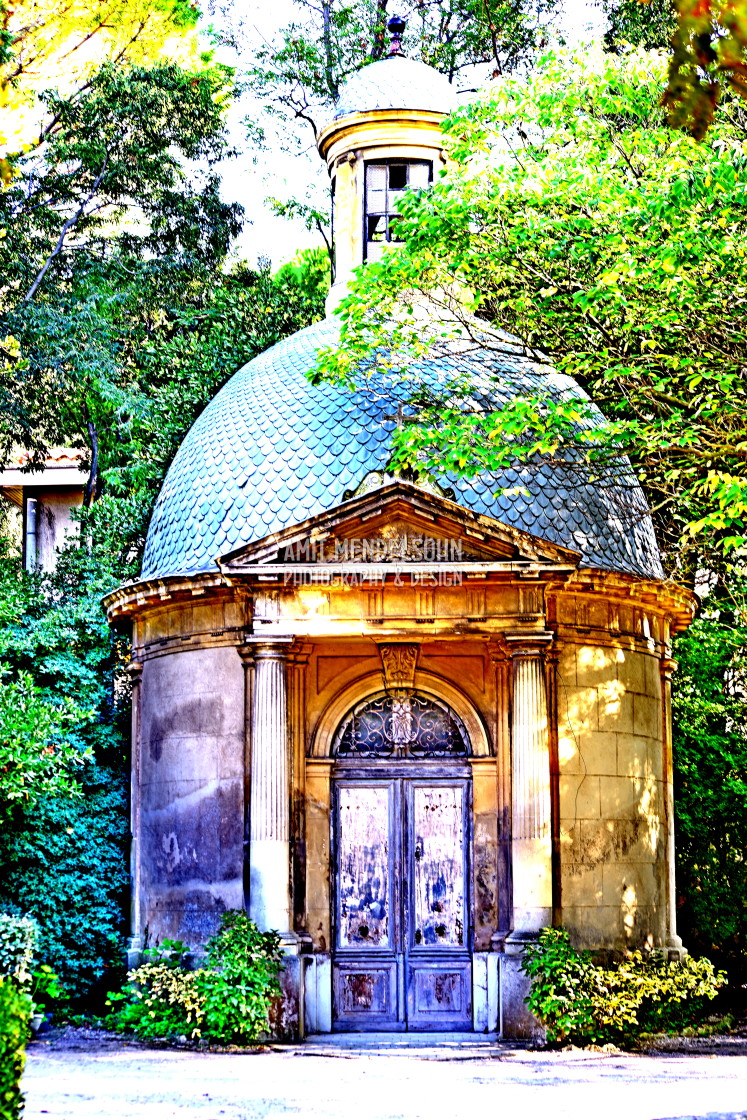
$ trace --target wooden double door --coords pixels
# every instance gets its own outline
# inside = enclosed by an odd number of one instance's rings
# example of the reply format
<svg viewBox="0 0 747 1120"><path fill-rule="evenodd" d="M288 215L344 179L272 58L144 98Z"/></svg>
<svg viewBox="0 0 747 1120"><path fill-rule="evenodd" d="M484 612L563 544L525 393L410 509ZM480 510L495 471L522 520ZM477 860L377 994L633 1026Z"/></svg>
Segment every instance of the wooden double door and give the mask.
<svg viewBox="0 0 747 1120"><path fill-rule="evenodd" d="M335 945L333 959L333 1029L339 1031L392 1030L472 1030L472 978L470 904L470 847L471 783L467 766L448 769L423 765L413 769L412 762L386 770L375 768L365 774L340 772L334 780Z"/></svg>

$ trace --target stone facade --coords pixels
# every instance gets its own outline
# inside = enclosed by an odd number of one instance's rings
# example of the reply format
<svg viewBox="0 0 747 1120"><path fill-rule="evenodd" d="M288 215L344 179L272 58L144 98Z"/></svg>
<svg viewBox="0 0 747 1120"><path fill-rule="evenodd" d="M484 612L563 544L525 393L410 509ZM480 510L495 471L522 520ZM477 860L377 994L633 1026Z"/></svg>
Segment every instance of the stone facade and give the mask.
<svg viewBox="0 0 747 1120"><path fill-rule="evenodd" d="M199 946L215 928L222 910L245 906L262 927L280 929L299 977L290 999L292 1020L303 1026L303 988L308 1019L318 1031L330 1023L330 955L334 942L332 815L333 742L345 714L390 683L407 684L448 704L469 736L472 806L470 857L474 970L476 1023L499 1025L508 1038L533 1032L522 1005L521 949L543 924L563 923L579 944L612 950L643 946L678 949L673 913L668 694L671 633L688 622L691 607L686 592L658 581L578 568L578 556L536 540L533 558L496 559L510 533L495 522L495 538L481 547L494 558L423 567L406 561L375 572L357 562L339 565L320 582L306 582L314 566L255 563L257 550L245 549L226 561L222 574L147 581L109 597L110 616L134 619L133 668L136 690L133 786L134 946L168 936ZM400 483L396 496L400 511L415 488Z"/></svg>

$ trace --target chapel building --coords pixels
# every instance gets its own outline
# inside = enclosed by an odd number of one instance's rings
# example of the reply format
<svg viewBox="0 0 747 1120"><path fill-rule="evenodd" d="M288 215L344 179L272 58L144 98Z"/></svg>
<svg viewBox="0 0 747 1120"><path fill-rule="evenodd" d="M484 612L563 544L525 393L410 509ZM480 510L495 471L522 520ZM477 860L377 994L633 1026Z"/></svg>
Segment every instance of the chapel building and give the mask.
<svg viewBox="0 0 747 1120"><path fill-rule="evenodd" d="M631 516L621 517L619 495L580 469L545 462L487 477L407 480L389 471L391 433L399 421L385 395L310 383L317 351L339 337L334 314L272 347L233 376L199 417L173 460L152 517L140 578L107 597L109 617L132 628L132 955L168 936L198 949L216 929L223 910L245 907L261 928L280 930L286 955L281 1033L469 1030L530 1038L537 1028L524 1003L523 950L543 926L565 925L578 946L615 951L641 946L676 954L670 691L672 635L692 618L691 595L664 578L650 516L625 463L618 483ZM400 191L429 185L446 162L440 123L453 106L451 86L436 70L394 54L352 76L318 142L334 187L335 304L353 268L380 253L395 236ZM458 371L482 387L497 376L505 394L535 391L583 395L571 380L527 356L517 339L500 347L460 349L422 363L425 377Z"/></svg>

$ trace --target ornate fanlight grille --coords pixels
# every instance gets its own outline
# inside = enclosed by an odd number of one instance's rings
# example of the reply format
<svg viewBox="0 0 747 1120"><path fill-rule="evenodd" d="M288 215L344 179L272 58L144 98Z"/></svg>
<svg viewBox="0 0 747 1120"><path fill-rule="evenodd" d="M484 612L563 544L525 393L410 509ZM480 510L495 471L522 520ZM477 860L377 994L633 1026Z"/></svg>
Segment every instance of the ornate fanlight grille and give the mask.
<svg viewBox="0 0 747 1120"><path fill-rule="evenodd" d="M361 704L350 713L337 733L332 752L336 757L397 758L435 758L465 756L469 754L468 738L458 718L446 705L430 697L404 691L400 693L383 694Z"/></svg>

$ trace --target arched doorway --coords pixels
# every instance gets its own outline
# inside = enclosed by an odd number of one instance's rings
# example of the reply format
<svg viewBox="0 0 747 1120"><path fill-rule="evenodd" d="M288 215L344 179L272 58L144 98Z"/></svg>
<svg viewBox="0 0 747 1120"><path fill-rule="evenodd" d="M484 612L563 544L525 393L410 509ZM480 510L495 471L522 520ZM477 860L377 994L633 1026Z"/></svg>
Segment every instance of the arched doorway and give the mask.
<svg viewBox="0 0 747 1120"><path fill-rule="evenodd" d="M419 692L381 693L362 702L342 720L332 744L333 768L333 1030L456 1030L472 1028L472 979L470 897L471 752L469 738L461 720L447 704Z"/></svg>

